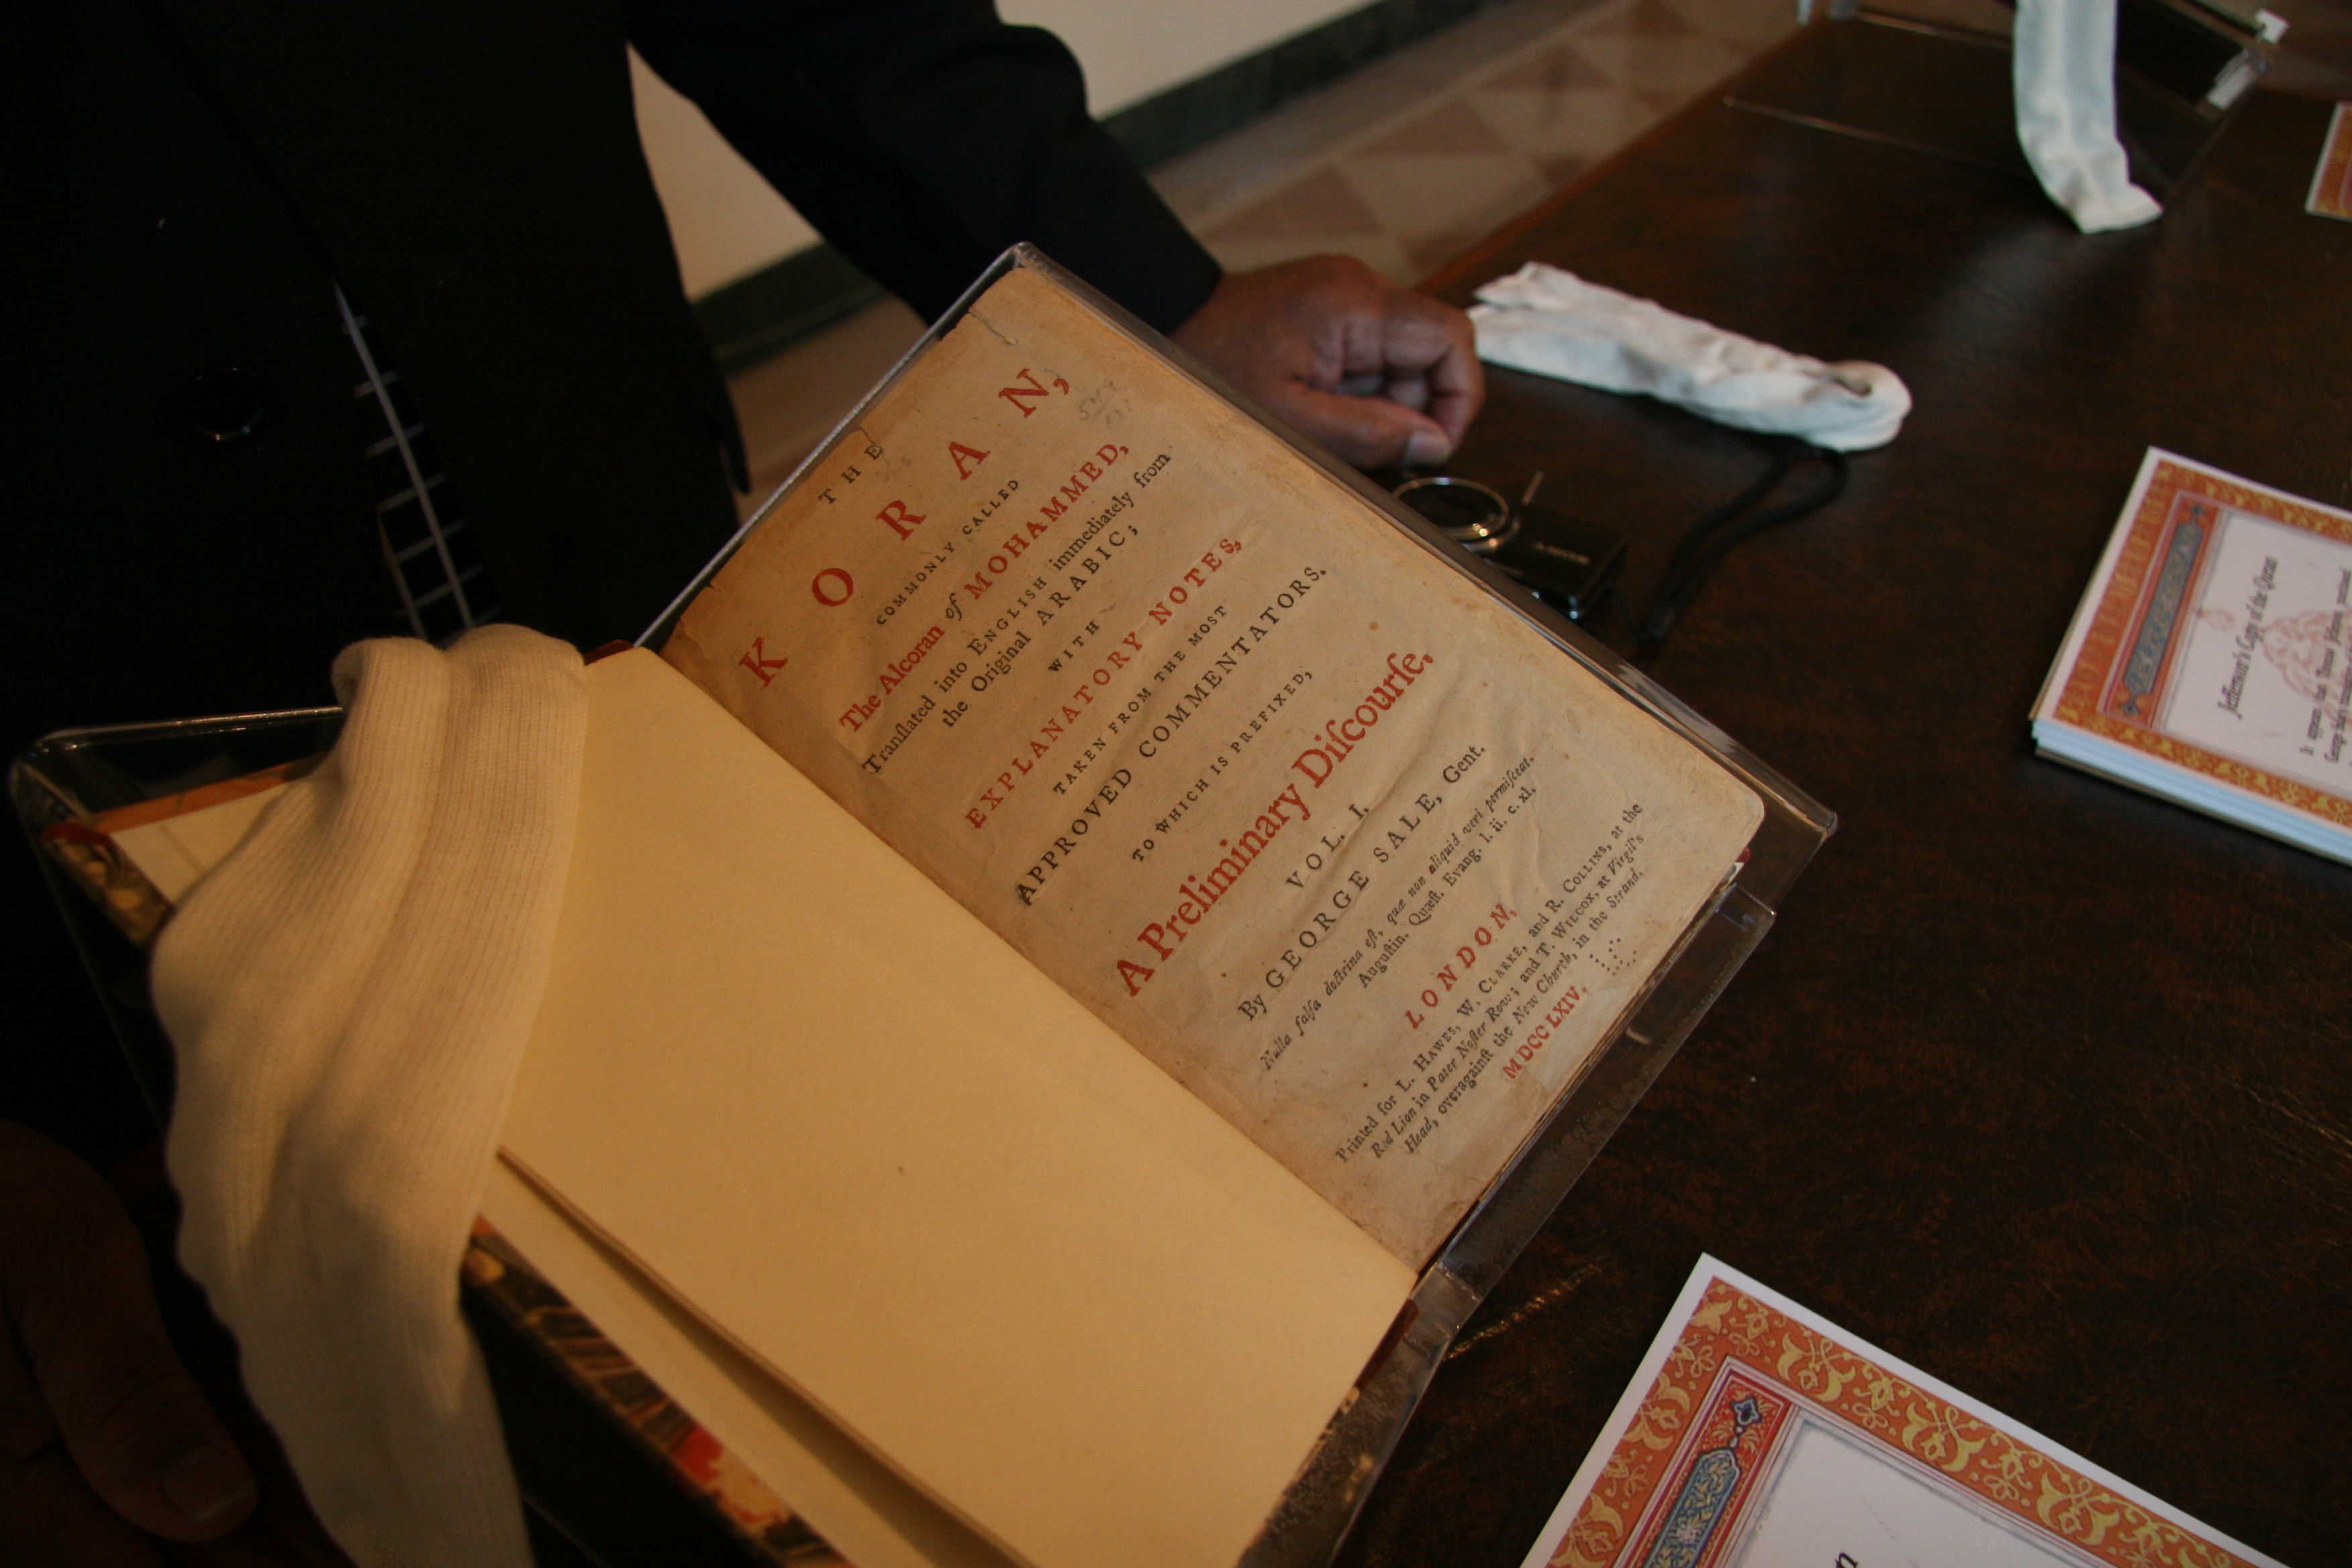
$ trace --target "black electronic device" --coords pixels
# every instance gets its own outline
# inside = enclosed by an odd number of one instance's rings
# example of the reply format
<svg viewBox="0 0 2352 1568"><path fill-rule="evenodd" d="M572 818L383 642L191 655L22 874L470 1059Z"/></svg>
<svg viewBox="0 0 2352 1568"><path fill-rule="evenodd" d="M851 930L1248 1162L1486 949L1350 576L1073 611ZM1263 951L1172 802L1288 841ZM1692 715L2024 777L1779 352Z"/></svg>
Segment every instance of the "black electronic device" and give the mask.
<svg viewBox="0 0 2352 1568"><path fill-rule="evenodd" d="M1484 557L1571 619L1581 622L1591 614L1624 563L1628 546L1619 531L1532 503L1544 477L1538 470L1516 503L1496 489L1474 480L1446 475L1415 476L1396 486L1391 493L1471 552Z"/></svg>

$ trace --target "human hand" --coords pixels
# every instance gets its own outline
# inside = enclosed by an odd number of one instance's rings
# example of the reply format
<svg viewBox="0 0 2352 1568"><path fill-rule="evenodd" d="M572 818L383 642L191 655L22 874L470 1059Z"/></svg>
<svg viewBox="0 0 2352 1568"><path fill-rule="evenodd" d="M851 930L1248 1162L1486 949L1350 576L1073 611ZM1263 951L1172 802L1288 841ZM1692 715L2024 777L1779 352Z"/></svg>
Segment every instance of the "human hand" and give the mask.
<svg viewBox="0 0 2352 1568"><path fill-rule="evenodd" d="M1320 256L1226 277L1199 310L1171 334L1174 341L1237 388L1301 431L1360 467L1433 466L1450 456L1484 400L1484 383L1469 318L1453 307L1396 287L1351 257Z"/></svg>
<svg viewBox="0 0 2352 1568"><path fill-rule="evenodd" d="M22 1127L0 1121L0 1564L37 1563L48 1568L142 1568L164 1562L163 1542L212 1542L236 1528L253 1511L257 1491L255 1476L175 1353L158 1314L138 1234L101 1178L58 1146Z"/></svg>

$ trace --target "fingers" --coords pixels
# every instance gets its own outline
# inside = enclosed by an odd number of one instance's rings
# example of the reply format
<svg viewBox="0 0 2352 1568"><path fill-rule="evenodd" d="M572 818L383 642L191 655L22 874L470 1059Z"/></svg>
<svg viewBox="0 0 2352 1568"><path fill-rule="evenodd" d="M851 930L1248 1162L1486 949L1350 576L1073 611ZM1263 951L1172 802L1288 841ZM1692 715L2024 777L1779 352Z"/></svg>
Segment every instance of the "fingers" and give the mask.
<svg viewBox="0 0 2352 1568"><path fill-rule="evenodd" d="M13 1353L0 1363L0 1463L12 1465L12 1477L48 1489L16 1499L43 1504L45 1516L62 1529L76 1504L59 1467L68 1458L80 1486L122 1521L172 1541L211 1540L232 1529L252 1511L255 1479L172 1348L157 1312L137 1235L97 1173L27 1130L0 1122L0 1327L11 1331ZM45 1423L53 1435L28 1447ZM98 1530L93 1513L78 1527Z"/></svg>
<svg viewBox="0 0 2352 1568"><path fill-rule="evenodd" d="M1430 466L1449 458L1484 401L1484 382L1470 321L1460 310L1395 286L1351 258L1327 255L1228 277L1200 311L1173 333L1179 342L1243 391L1353 463Z"/></svg>
<svg viewBox="0 0 2352 1568"><path fill-rule="evenodd" d="M15 1344L13 1335L0 1331L0 1568L52 1568L63 1563L80 1568L162 1568L157 1544L103 1505L79 1474L60 1441L58 1430Z"/></svg>
<svg viewBox="0 0 2352 1568"><path fill-rule="evenodd" d="M1370 334L1376 363L1364 368L1382 374L1390 387L1404 390L1406 397L1389 390L1389 397L1428 413L1448 437L1448 450L1460 440L1484 401L1484 372L1476 356L1474 327L1465 313L1436 300L1382 283L1381 295L1369 304L1375 311Z"/></svg>
<svg viewBox="0 0 2352 1568"><path fill-rule="evenodd" d="M1429 467L1443 462L1454 448L1454 437L1429 416L1385 398L1328 393L1295 382L1268 391L1263 398L1271 412L1359 468Z"/></svg>

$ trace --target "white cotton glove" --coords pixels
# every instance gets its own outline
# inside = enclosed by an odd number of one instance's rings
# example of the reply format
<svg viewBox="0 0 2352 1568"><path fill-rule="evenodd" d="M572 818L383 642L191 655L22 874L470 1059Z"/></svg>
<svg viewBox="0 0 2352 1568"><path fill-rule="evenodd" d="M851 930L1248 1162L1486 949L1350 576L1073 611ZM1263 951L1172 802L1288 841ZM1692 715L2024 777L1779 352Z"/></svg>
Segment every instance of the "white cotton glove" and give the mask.
<svg viewBox="0 0 2352 1568"><path fill-rule="evenodd" d="M1907 389L1891 369L1862 361L1830 364L1727 331L1538 261L1481 288L1471 312L1481 360L1613 392L1646 394L1722 424L1761 432L1798 436L1820 447L1847 451L1876 447L1893 440L1913 403Z"/></svg>
<svg viewBox="0 0 2352 1568"><path fill-rule="evenodd" d="M2017 0L2014 34L2013 88L2020 143L2045 192L2088 234L2135 226L2161 216L2160 204L2129 180L2127 157L2116 133L2115 79L2116 0Z"/></svg>
<svg viewBox="0 0 2352 1568"><path fill-rule="evenodd" d="M458 1269L549 966L575 819L586 730L586 684L575 649L515 626L473 630L446 653L415 639L383 638L347 648L334 670L348 716L333 753L314 773L286 785L232 854L200 881L161 936L152 966L156 1009L175 1046L179 1079L166 1158L184 1206L180 1255L240 1344L242 1373L323 1525L360 1568L530 1568L525 1522L486 1373L458 1309Z"/></svg>

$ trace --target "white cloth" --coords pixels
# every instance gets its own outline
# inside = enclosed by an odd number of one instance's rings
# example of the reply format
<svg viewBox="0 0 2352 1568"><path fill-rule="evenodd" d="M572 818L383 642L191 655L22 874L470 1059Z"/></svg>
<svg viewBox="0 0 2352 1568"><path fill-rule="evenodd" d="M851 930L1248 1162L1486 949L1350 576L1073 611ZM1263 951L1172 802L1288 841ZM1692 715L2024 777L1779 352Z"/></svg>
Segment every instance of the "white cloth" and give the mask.
<svg viewBox="0 0 2352 1568"><path fill-rule="evenodd" d="M527 1568L530 1560L520 1504L483 1367L457 1310L459 1264L546 975L576 815L587 710L581 660L572 647L515 626L473 631L446 655L424 642L388 638L347 648L334 670L349 718L331 760L287 787L235 852L196 887L160 940L153 968L156 1005L177 1049L179 1075L167 1159L184 1205L181 1256L239 1342L247 1387L278 1435L320 1521L361 1568Z"/></svg>
<svg viewBox="0 0 2352 1568"><path fill-rule="evenodd" d="M2019 141L2045 193L2072 216L2083 233L2095 233L2143 225L2161 215L2160 204L2129 180L2127 158L2116 132L2115 77L2116 0L2017 0L2012 54L2013 89Z"/></svg>
<svg viewBox="0 0 2352 1568"><path fill-rule="evenodd" d="M1913 402L1901 379L1885 366L1860 361L1826 364L1709 325L1540 262L1529 262L1517 272L1481 287L1472 311L1479 356L1489 362L1614 392L1646 394L1721 423L1747 429L1799 436L1823 447L1858 451L1893 440Z"/></svg>

